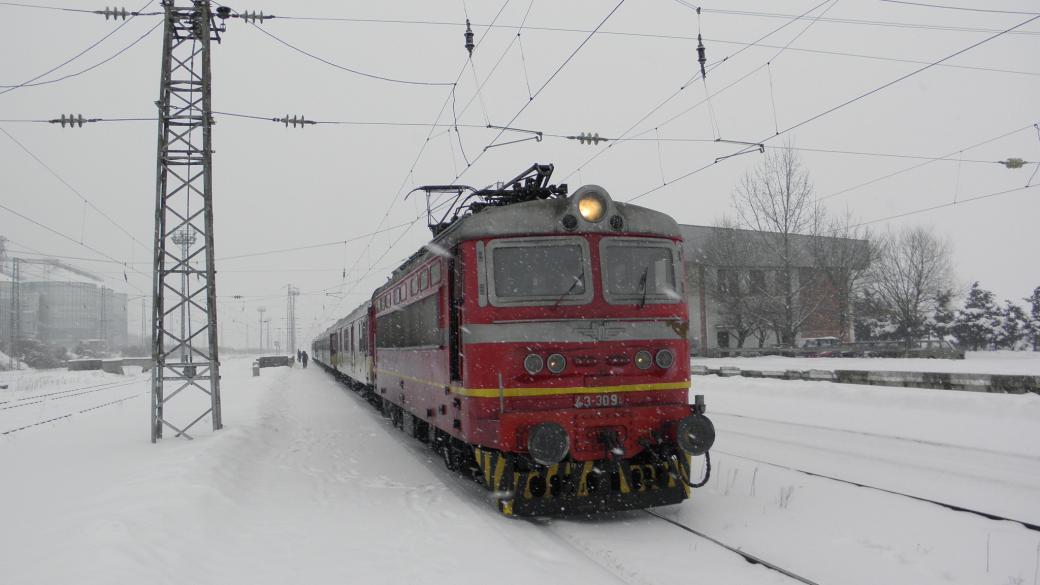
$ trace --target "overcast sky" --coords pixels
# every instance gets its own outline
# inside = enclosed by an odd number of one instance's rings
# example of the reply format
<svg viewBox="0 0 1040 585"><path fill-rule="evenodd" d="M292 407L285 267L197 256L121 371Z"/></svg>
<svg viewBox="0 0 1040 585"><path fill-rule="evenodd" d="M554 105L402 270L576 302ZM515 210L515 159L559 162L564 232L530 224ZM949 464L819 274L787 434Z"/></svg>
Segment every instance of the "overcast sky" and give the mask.
<svg viewBox="0 0 1040 585"><path fill-rule="evenodd" d="M255 345L257 306L266 306L277 336L284 325L286 285L299 286L298 321L307 340L328 320L345 314L382 282L394 265L428 240L421 197L401 198L415 185L456 181L477 187L510 178L534 162L556 164L555 182L602 184L618 201L640 196L637 203L669 213L681 223L710 225L732 209L731 193L740 176L762 160L756 152L733 157L680 179L741 147L712 139L780 144L792 139L826 207L868 221L1025 186L1036 165L1012 171L994 162L1012 157L1040 161L1040 62L1040 19L798 127L786 129L1033 17L1037 2L936 0L947 5L1007 11L994 13L906 5L875 0L704 2L699 20L691 0L627 0L560 70L618 0L555 2L542 0L354 2L254 0L231 8L283 16L344 18L353 20L274 19L257 26L233 19L213 53L214 110L269 118L300 114L311 120L408 123L417 125L320 125L294 129L268 121L217 115L214 129L215 227L220 313L227 344L241 345L247 328ZM89 205L1 132L0 203L70 237L72 242L0 208L0 228L14 254L36 252L97 260L101 256L78 241L136 268L139 274L110 262L68 261L106 276L110 286L134 295L148 293L154 209L156 122L104 122L75 129L16 120L54 118L63 113L105 118L154 117L158 88L162 26L123 53L80 76L0 94L0 126L90 201ZM1040 189L1032 188L876 223L874 229L927 224L950 241L959 282L978 280L1002 299L1026 297L1040 282L1037 254ZM83 50L119 25L100 16L0 5L0 85L22 84ZM161 22L156 16L135 18L101 44L40 81L82 71L116 54ZM482 151L499 132L479 126L507 124L523 108L511 126L544 132L546 138ZM590 132L617 138L662 102L660 108L609 149L551 136ZM700 80L681 89L695 74L697 26L706 39L710 109ZM326 60L373 75L442 85L396 83L360 76L298 53L257 28ZM480 43L467 67L463 33L467 11ZM241 255L353 239L350 243L285 253ZM48 0L51 6L98 9L105 6L84 1ZM821 150L927 157L954 155L945 161L827 152ZM451 84L461 72L454 99L460 131L452 132ZM803 14L816 6L817 22L778 16ZM531 136L507 131L499 142ZM372 237L373 229L405 225ZM131 305L131 332L140 312ZM530 11L518 41L516 28ZM780 27L756 46L741 49ZM475 76L484 86L477 98Z"/></svg>

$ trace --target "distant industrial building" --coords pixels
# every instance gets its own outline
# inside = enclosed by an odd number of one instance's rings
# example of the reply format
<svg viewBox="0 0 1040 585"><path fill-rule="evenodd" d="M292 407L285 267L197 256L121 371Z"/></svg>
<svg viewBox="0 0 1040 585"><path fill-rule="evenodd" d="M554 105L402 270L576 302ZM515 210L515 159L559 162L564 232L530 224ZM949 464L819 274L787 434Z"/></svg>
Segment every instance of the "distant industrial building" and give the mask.
<svg viewBox="0 0 1040 585"><path fill-rule="evenodd" d="M17 283L13 281L14 259L8 259L0 277L0 339L5 344L9 342L13 327L19 338L36 340L51 346L64 347L71 351L82 341L99 340L109 349L124 348L128 343L127 295L85 280L97 279L89 273L53 260L19 260L20 269Z"/></svg>

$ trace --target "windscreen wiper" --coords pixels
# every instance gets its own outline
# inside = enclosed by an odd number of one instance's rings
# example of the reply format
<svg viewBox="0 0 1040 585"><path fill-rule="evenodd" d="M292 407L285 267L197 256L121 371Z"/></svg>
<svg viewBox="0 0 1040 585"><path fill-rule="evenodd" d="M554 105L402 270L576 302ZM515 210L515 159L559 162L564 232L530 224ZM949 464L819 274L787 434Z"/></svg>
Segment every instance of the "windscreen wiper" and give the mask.
<svg viewBox="0 0 1040 585"><path fill-rule="evenodd" d="M557 308L565 297L571 294L577 285L582 282L582 278L577 275L573 276L574 281L568 289L557 298L553 305L553 309Z"/></svg>
<svg viewBox="0 0 1040 585"><path fill-rule="evenodd" d="M640 279L640 286L642 295L641 300L639 306L640 309L644 307L646 303L647 289L647 281L648 277L649 265L647 265Z"/></svg>

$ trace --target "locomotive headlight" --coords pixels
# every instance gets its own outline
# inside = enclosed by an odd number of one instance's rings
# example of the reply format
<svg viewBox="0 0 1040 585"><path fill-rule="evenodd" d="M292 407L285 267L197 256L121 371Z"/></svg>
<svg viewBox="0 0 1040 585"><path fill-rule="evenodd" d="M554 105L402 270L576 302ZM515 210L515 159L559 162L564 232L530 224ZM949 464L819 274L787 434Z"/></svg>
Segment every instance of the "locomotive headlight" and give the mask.
<svg viewBox="0 0 1040 585"><path fill-rule="evenodd" d="M550 372L557 374L561 373L566 368L566 358L562 355L557 353L549 356L547 360L547 366Z"/></svg>
<svg viewBox="0 0 1040 585"><path fill-rule="evenodd" d="M702 455L712 447L715 439L715 431L712 421L702 414L693 414L679 421L676 431L677 433L676 440L681 449L694 456Z"/></svg>
<svg viewBox="0 0 1040 585"><path fill-rule="evenodd" d="M634 363L639 369L644 370L650 368L653 363L653 358L650 352L646 350L641 350L635 354Z"/></svg>
<svg viewBox="0 0 1040 585"><path fill-rule="evenodd" d="M566 430L557 423L542 423L532 426L529 431L527 445L529 453L536 462L546 466L558 463L568 455L570 445L569 438Z"/></svg>
<svg viewBox="0 0 1040 585"><path fill-rule="evenodd" d="M658 366L663 369L668 369L674 364L675 358L673 353L668 349L661 349L656 354L655 361Z"/></svg>
<svg viewBox="0 0 1040 585"><path fill-rule="evenodd" d="M525 357L523 364L525 369L529 374L534 375L542 371L544 364L544 360L538 354L530 354Z"/></svg>
<svg viewBox="0 0 1040 585"><path fill-rule="evenodd" d="M599 221L604 217L607 207L606 200L598 193L593 190L580 197L577 204L579 212L585 220L594 223Z"/></svg>

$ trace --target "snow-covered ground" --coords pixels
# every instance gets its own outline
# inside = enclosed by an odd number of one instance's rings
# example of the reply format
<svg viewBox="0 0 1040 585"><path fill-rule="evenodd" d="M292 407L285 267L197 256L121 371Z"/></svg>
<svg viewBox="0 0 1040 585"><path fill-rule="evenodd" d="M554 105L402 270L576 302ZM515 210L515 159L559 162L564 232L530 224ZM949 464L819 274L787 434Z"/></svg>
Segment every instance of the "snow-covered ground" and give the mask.
<svg viewBox="0 0 1040 585"><path fill-rule="evenodd" d="M12 374L21 377L0 395L0 434L0 456L0 583L525 583L792 583L789 579L641 511L593 519L530 522L499 517L480 487L446 471L430 452L389 425L365 403L317 369L270 368L251 378L248 358L226 361L222 381L225 430L213 434L203 428L195 441L166 439L153 446L148 441L147 378L87 372ZM823 584L1034 583L1040 555L1040 534L1015 523L999 522L895 495L806 475L795 468L960 504L1027 521L1040 522L1040 474L1040 397L952 393L790 381L697 377L694 392L705 394L719 431L712 482L685 504L659 510L663 515Z"/></svg>
<svg viewBox="0 0 1040 585"><path fill-rule="evenodd" d="M1040 352L1014 351L1001 351L983 352L966 352L966 358L962 360L911 358L818 358L771 356L715 358L691 357L691 364L715 368L730 366L746 369L771 370L837 370L841 369L854 370L912 371L992 374L1029 375L1040 376Z"/></svg>

